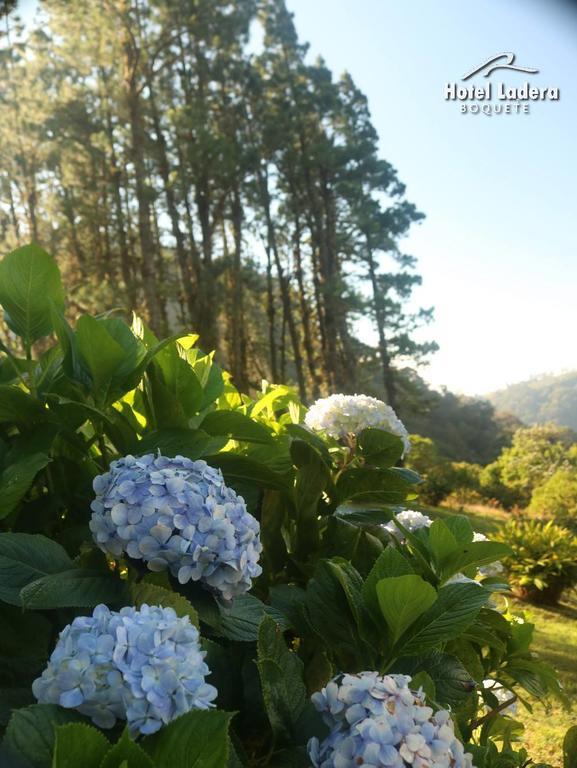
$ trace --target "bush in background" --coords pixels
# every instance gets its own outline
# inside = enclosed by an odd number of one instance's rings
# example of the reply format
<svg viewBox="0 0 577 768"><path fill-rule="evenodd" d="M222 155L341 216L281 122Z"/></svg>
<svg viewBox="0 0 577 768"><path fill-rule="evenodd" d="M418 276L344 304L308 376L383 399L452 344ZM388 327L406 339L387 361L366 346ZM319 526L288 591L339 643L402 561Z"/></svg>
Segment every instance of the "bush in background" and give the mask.
<svg viewBox="0 0 577 768"><path fill-rule="evenodd" d="M547 480L533 491L528 511L531 516L552 519L557 523L577 532L577 470L572 468L558 470Z"/></svg>
<svg viewBox="0 0 577 768"><path fill-rule="evenodd" d="M508 572L510 584L515 595L530 602L554 605L558 603L563 591L577 584L577 538L567 528L557 525L552 521L546 522L537 520L515 519L505 524L498 537L511 548L512 553L502 560Z"/></svg>

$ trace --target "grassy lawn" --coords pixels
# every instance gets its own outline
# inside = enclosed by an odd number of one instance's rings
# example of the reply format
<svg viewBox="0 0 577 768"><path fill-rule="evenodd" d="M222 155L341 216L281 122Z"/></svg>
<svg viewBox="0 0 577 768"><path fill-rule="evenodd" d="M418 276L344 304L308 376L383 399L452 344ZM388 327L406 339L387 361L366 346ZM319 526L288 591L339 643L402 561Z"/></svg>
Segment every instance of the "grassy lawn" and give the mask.
<svg viewBox="0 0 577 768"><path fill-rule="evenodd" d="M568 697L573 703L577 698L577 592L566 595L560 605L555 608L539 607L513 600L515 609L525 614L526 619L535 624L534 650L557 670ZM524 743L532 759L549 762L555 766L562 767L562 740L567 729L577 723L577 706L570 712L565 711L561 705L555 705L548 711L536 704L532 713L520 709L518 717L525 725ZM463 511L469 516L475 529L488 535L507 519L507 512L487 507L473 506ZM428 510L432 516L441 516L459 511L439 508Z"/></svg>

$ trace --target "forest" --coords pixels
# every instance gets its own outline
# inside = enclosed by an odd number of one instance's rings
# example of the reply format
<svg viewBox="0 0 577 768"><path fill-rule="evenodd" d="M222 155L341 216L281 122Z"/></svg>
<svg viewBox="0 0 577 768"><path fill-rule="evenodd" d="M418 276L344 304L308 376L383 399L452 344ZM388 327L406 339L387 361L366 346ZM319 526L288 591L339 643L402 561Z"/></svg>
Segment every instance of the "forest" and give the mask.
<svg viewBox="0 0 577 768"><path fill-rule="evenodd" d="M24 27L15 14L6 15L0 57L2 136L0 140L0 249L6 252L33 239L55 254L69 288L72 313L92 310L126 312L137 307L158 334L193 327L204 349L215 350L239 386L258 388L261 380L294 382L304 400L335 390L352 392L376 385L393 405L398 400L394 369L401 362L421 360L436 348L434 342L417 343L412 332L431 318L432 309L412 310L406 305L420 279L414 259L403 252L402 238L423 216L409 200L393 166L382 158L366 99L348 73L336 78L321 59L311 63L284 3L276 0L222 0L134 2L127 0L80 1L50 0L41 4L41 17ZM359 318L370 318L376 344L364 342L357 327Z"/></svg>

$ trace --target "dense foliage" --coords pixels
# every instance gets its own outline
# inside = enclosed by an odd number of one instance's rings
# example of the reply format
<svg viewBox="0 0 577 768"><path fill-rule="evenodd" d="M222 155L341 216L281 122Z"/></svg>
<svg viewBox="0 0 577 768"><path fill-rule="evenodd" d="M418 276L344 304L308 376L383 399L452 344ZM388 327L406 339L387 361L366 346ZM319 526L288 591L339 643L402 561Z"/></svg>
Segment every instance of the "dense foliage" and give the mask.
<svg viewBox="0 0 577 768"><path fill-rule="evenodd" d="M545 519L552 519L559 524L568 527L577 533L577 468L573 466L558 470L542 484L533 491L530 504L527 511L530 516Z"/></svg>
<svg viewBox="0 0 577 768"><path fill-rule="evenodd" d="M423 711L414 713L423 732L402 732L395 749L407 765L424 766L428 749L440 749L437 765L449 766L445 743L448 707L456 736L478 768L531 765L513 743L522 728L492 691L496 688L525 703L561 694L555 673L531 652L532 625L497 608L496 596L507 587L483 569L511 552L507 545L477 537L466 517L456 515L413 530L401 523L403 504L417 497L419 475L397 464L406 447L390 412L378 406L383 417L363 429L364 410L358 412L359 433L330 438L321 422L314 431L304 425L306 410L290 387L265 384L256 400L241 393L190 335L159 341L137 316L129 327L120 317L82 315L72 327L64 316L64 293L55 261L34 245L7 255L0 264L0 297L12 338L1 358L0 589L0 693L4 757L27 767L91 765L114 766L304 766L328 753L327 730L309 698L336 678L372 670L390 687L398 675L406 675ZM377 717L362 730L362 749L374 750L384 733ZM147 733L136 741L101 717L108 702L116 719L128 718L132 731ZM251 546L263 570L246 571ZM136 699L115 699L120 684ZM223 591L237 579L246 579L242 589ZM430 743L430 729L439 727L439 745ZM104 515L108 525L88 525ZM449 739L453 757L461 749Z"/></svg>
<svg viewBox="0 0 577 768"><path fill-rule="evenodd" d="M514 590L519 596L537 602L554 604L558 602L564 589L577 585L577 537L567 529L553 523L536 520L509 520L500 533L500 537L511 547L512 553L503 560L509 572L510 582Z"/></svg>
<svg viewBox="0 0 577 768"><path fill-rule="evenodd" d="M514 414L527 425L552 422L560 426L569 427L577 432L577 372L572 371L557 375L545 375L533 378L527 381L517 383L489 395L489 399L498 410Z"/></svg>

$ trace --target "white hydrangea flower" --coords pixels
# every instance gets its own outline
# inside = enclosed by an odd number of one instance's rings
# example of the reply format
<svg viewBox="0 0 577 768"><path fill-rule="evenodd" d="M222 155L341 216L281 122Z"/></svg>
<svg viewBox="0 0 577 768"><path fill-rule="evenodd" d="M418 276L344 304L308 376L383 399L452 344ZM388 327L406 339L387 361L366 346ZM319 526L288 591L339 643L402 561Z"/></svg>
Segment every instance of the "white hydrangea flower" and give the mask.
<svg viewBox="0 0 577 768"><path fill-rule="evenodd" d="M335 394L328 397L319 399L311 406L305 417L305 424L311 429L317 431L324 431L333 438L342 438L349 434L357 434L367 427L382 429L397 436L402 440L404 447L403 456L410 451L409 435L404 425L391 407L382 401L368 395L351 395Z"/></svg>
<svg viewBox="0 0 577 768"><path fill-rule="evenodd" d="M485 679L483 682L483 688L490 691L496 698L499 706L512 698L514 694L499 683L490 679ZM508 714L512 716L516 716L518 709L517 702L515 701L500 712L503 714ZM489 711L489 706L485 708Z"/></svg>
<svg viewBox="0 0 577 768"><path fill-rule="evenodd" d="M404 510L396 515L396 518L402 526L410 532L413 532L421 528L430 527L433 521L429 516L425 515L418 511L414 510ZM405 537L393 520L383 525L384 529L402 543L405 541Z"/></svg>
<svg viewBox="0 0 577 768"><path fill-rule="evenodd" d="M503 564L499 561L494 562L479 568L479 574L485 577L491 577L491 578L499 576L504 570ZM480 542L489 541L488 537L481 533L475 531L473 539L474 542Z"/></svg>

